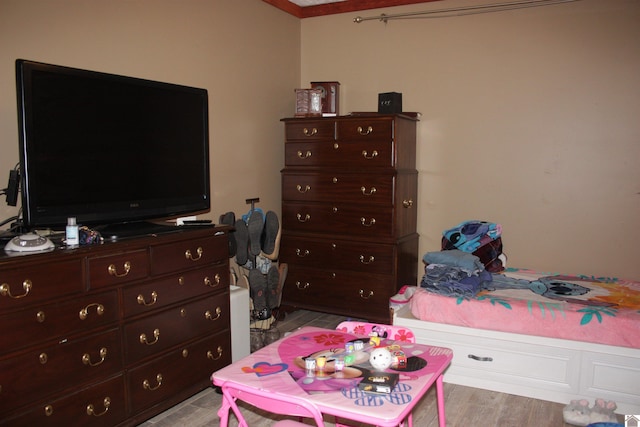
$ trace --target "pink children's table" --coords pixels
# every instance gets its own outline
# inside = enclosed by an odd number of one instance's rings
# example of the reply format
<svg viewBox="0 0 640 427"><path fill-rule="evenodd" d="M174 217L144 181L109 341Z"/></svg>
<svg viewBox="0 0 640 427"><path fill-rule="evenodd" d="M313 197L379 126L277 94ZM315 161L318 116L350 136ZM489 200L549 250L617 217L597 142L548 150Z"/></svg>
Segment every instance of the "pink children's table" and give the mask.
<svg viewBox="0 0 640 427"><path fill-rule="evenodd" d="M356 363L339 373L334 372L333 360L343 354L346 343L362 337L341 331L311 327L303 327L287 336L212 374L213 384L222 388L223 398L219 414L221 427L227 427L233 397L225 389L225 385L247 387L265 394L265 404L260 408L269 411L268 394L275 393L281 396L293 396L313 404L324 414L383 427L398 426L409 416L415 406L435 382L440 427L445 427L445 414L443 388L443 372L449 366L453 355L451 349L406 342L398 342L407 359L407 368L403 370L390 368L386 371L399 373L400 380L391 393L366 393L357 388L362 376L357 373L367 374L368 354L361 352ZM326 372L316 372L316 376L310 376L305 369L304 357L316 358L320 356L326 356ZM383 346L393 344L393 336L382 341ZM246 425L241 414L237 413L241 425Z"/></svg>

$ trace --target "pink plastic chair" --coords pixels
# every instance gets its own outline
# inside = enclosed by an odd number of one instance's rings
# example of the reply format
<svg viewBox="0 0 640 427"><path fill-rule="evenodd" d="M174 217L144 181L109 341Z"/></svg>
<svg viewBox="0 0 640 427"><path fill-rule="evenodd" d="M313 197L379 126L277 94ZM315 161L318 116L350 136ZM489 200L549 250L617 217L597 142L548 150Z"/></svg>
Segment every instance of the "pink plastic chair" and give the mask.
<svg viewBox="0 0 640 427"><path fill-rule="evenodd" d="M222 386L223 397L227 402L239 421L238 427L248 427L246 421L242 415L236 403L237 399L268 412L283 415L293 416L303 418L312 418L318 427L324 427L323 417L320 411L314 404L292 396L284 396L277 393L268 392L234 384L226 384ZM309 424L287 419L276 422L272 427L309 427ZM225 415L219 412L220 417L228 416L228 410Z"/></svg>
<svg viewBox="0 0 640 427"><path fill-rule="evenodd" d="M335 328L338 330L360 336L372 336L374 333L383 338L395 341L403 341L409 343L415 343L416 341L415 336L411 330L407 328L383 324L378 324L360 321L343 321ZM410 413L406 419L408 427L413 427L412 418L412 413ZM336 427L348 427L350 426L340 423L336 419ZM404 422L399 425L404 426Z"/></svg>
<svg viewBox="0 0 640 427"><path fill-rule="evenodd" d="M374 333L381 337L396 341L402 341L410 343L415 343L416 341L415 336L411 330L407 328L392 325L378 324L360 321L343 321L335 329L345 332L360 336L370 336Z"/></svg>

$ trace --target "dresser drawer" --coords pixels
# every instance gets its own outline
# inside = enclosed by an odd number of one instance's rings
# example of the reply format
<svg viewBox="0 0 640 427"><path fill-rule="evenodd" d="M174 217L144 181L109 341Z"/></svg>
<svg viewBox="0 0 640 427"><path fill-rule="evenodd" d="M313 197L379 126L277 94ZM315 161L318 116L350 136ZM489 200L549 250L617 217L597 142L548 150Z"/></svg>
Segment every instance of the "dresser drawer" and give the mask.
<svg viewBox="0 0 640 427"><path fill-rule="evenodd" d="M356 169L383 168L390 168L394 166L393 141L375 141L365 144L354 141L337 141L299 142L285 142L285 167L330 167Z"/></svg>
<svg viewBox="0 0 640 427"><path fill-rule="evenodd" d="M124 384L124 377L121 375L94 385L89 388L80 389L75 393L57 397L34 405L19 415L7 421L7 425L16 426L33 426L44 427L77 426L104 427L117 425L125 419L127 414Z"/></svg>
<svg viewBox="0 0 640 427"><path fill-rule="evenodd" d="M0 354L10 350L14 351L27 346L36 344L44 340L67 336L71 334L116 322L118 318L118 296L116 290L104 293L76 298L62 302L30 307L19 313L4 315L0 316L0 323L3 327L3 344L0 348Z"/></svg>
<svg viewBox="0 0 640 427"><path fill-rule="evenodd" d="M282 199L289 201L303 201L328 202L339 201L354 204L380 205L393 206L394 200L393 196L395 176L391 174L357 174L335 173L313 173L291 172L285 171L282 175Z"/></svg>
<svg viewBox="0 0 640 427"><path fill-rule="evenodd" d="M123 298L124 316L128 317L153 311L175 303L179 301L189 299L195 296L222 292L229 287L228 280L228 270L226 264L219 264L211 267L188 271L180 275L176 275L129 287L123 290Z"/></svg>
<svg viewBox="0 0 640 427"><path fill-rule="evenodd" d="M99 257L88 258L90 288L96 289L130 282L139 279L143 279L149 276L149 259L146 249L120 253Z"/></svg>
<svg viewBox="0 0 640 427"><path fill-rule="evenodd" d="M312 239L305 237L283 235L281 240L280 255L281 261L290 264L295 264L299 266L312 268L321 265L328 270L348 270L365 273L388 274L395 274L396 245L387 244L364 244L358 242L334 239Z"/></svg>
<svg viewBox="0 0 640 427"><path fill-rule="evenodd" d="M220 294L177 306L131 323L124 326L124 338L128 362L132 364L148 356L156 356L162 351L212 331L225 329L229 329L229 293Z"/></svg>
<svg viewBox="0 0 640 427"><path fill-rule="evenodd" d="M337 124L337 139L341 141L348 140L355 140L367 144L372 141L378 140L389 141L393 140L393 127L394 123L393 119L384 119L368 117L339 121Z"/></svg>
<svg viewBox="0 0 640 427"><path fill-rule="evenodd" d="M0 407L0 414L12 409L22 406L33 400L49 395L52 391L70 384L80 385L93 381L100 377L105 378L122 369L120 338L118 329L114 329L88 338L61 340L56 344L25 352L19 355L0 361L0 397L3 403Z"/></svg>
<svg viewBox="0 0 640 427"><path fill-rule="evenodd" d="M159 245L151 247L152 274L156 275L166 273L192 268L196 268L227 259L229 255L227 235L221 234L216 236L180 241L164 245Z"/></svg>
<svg viewBox="0 0 640 427"><path fill-rule="evenodd" d="M283 297L284 303L302 307L313 306L319 311L325 310L350 315L357 312L359 316L365 317L370 315L379 318L389 315L389 298L395 291L390 288L389 284L392 280L392 276L358 273L352 272L305 268L290 263Z"/></svg>
<svg viewBox="0 0 640 427"><path fill-rule="evenodd" d="M316 141L319 140L335 140L335 121L329 120L308 120L306 121L294 121L288 122L285 128L285 137L287 141L294 140Z"/></svg>
<svg viewBox="0 0 640 427"><path fill-rule="evenodd" d="M134 412L138 412L166 399L174 399L187 391L192 390L192 394L211 385L210 374L227 365L231 362L231 341L228 331L222 331L214 336L179 347L169 352L163 357L129 371L128 376L128 384L131 391L131 406Z"/></svg>
<svg viewBox="0 0 640 427"><path fill-rule="evenodd" d="M80 258L64 260L54 263L29 265L0 270L0 312L5 312L10 310L21 309L29 305L73 294L78 294L84 290L82 263Z"/></svg>
<svg viewBox="0 0 640 427"><path fill-rule="evenodd" d="M329 204L325 203L320 204L284 202L283 206L282 219L283 229L295 232L302 232L364 237L380 239L394 237L393 211L392 207L372 207L342 203Z"/></svg>

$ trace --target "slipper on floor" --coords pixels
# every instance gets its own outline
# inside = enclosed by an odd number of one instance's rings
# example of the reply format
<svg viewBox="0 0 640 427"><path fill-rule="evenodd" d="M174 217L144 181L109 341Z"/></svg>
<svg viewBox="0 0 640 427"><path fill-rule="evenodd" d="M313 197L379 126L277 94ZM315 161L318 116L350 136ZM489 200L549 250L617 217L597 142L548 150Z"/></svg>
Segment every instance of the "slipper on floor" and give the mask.
<svg viewBox="0 0 640 427"><path fill-rule="evenodd" d="M275 259L269 256L273 255L276 249L276 243L280 228L278 217L276 213L272 211L269 211L266 213L264 226L261 238L261 245L263 254L271 260Z"/></svg>
<svg viewBox="0 0 640 427"><path fill-rule="evenodd" d="M254 318L262 320L266 319L271 316L271 312L267 304L267 279L260 271L256 269L249 270L249 277L250 295L253 301L254 309Z"/></svg>
<svg viewBox="0 0 640 427"><path fill-rule="evenodd" d="M256 210L251 213L247 224L249 239L249 253L254 256L260 255L261 250L261 238L263 230L264 225L264 221L263 214Z"/></svg>
<svg viewBox="0 0 640 427"><path fill-rule="evenodd" d="M229 244L229 257L231 258L235 256L237 251L237 245L234 231L232 231L228 234ZM219 221L220 224L234 226L236 221L235 220L235 216L234 212L228 212L220 216Z"/></svg>
<svg viewBox="0 0 640 427"><path fill-rule="evenodd" d="M249 233L247 225L243 220L238 220L235 224L235 237L237 246L236 255L236 260L237 264L241 266L246 264L248 260Z"/></svg>
<svg viewBox="0 0 640 427"><path fill-rule="evenodd" d="M272 265L269 269L267 273L267 304L269 308L273 310L279 306L278 290L280 274L277 265Z"/></svg>

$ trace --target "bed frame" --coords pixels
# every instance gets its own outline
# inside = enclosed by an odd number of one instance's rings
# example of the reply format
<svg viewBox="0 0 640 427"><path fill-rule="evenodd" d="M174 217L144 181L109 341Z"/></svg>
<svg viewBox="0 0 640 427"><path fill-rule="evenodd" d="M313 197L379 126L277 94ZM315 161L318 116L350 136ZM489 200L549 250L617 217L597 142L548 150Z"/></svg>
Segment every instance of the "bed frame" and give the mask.
<svg viewBox="0 0 640 427"><path fill-rule="evenodd" d="M454 358L444 377L445 382L567 404L570 400L586 398L592 401L597 398L614 401L617 405L617 414L640 414L640 349L597 344L575 341L470 328L424 321L415 318L407 304L392 314L393 324L411 329L416 337L417 342L451 348L454 354Z"/></svg>

